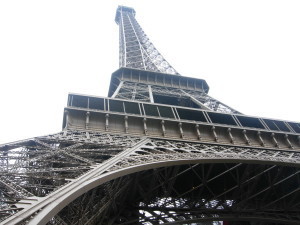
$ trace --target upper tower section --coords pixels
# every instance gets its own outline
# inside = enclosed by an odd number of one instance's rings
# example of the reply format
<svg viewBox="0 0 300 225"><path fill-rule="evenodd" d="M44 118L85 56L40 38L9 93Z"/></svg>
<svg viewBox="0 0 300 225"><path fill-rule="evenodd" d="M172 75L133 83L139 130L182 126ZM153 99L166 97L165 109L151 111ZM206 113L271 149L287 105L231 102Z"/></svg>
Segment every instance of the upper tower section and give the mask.
<svg viewBox="0 0 300 225"><path fill-rule="evenodd" d="M120 69L112 74L108 96L112 98L154 103L173 105L192 108L199 108L212 111L231 113L239 113L239 112L215 99L207 95L209 88L205 80L201 79L182 76L171 66L157 50L151 42L135 18L136 13L134 9L126 6L120 6L117 8L115 20L119 27L119 63Z"/></svg>
<svg viewBox="0 0 300 225"><path fill-rule="evenodd" d="M119 27L119 66L122 67L132 68L142 70L172 74L179 75L177 71L170 65L158 51L151 42L141 27L136 20L135 17L136 12L133 8L122 6L120 6L117 8L115 20Z"/></svg>
<svg viewBox="0 0 300 225"><path fill-rule="evenodd" d="M121 18L121 13L130 13L135 17L136 12L133 8L125 6L118 6L118 7L116 12L115 21L119 26L119 20L121 19L120 16Z"/></svg>

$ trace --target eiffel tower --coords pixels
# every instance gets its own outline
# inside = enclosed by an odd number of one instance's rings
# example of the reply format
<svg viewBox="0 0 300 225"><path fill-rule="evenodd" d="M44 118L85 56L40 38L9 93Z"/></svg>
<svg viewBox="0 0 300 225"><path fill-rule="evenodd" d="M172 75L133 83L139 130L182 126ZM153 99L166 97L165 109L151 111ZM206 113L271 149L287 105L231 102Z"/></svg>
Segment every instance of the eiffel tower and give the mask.
<svg viewBox="0 0 300 225"><path fill-rule="evenodd" d="M88 224L141 224L145 225L164 224L221 224L225 225L282 224L300 224L300 123L247 116L208 95L209 87L205 80L180 75L164 58L156 49L135 19L135 9L119 5L116 14L115 21L119 25L120 51L120 68L111 75L108 97L102 97L73 94L69 94L67 106L64 112L62 132L1 145L0 208L1 224Z"/></svg>

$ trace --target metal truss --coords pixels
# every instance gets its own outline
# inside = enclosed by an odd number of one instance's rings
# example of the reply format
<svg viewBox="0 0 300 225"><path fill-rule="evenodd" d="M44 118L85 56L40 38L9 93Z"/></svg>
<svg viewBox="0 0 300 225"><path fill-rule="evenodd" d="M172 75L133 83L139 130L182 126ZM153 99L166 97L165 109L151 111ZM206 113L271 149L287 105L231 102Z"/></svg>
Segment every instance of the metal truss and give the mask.
<svg viewBox="0 0 300 225"><path fill-rule="evenodd" d="M101 163L113 157L137 142L140 138L120 136L116 135L93 133L74 131L67 131L56 134L32 139L13 143L0 146L0 185L1 189L0 202L1 211L0 218L1 221L36 202L41 198L47 196L56 190L89 171L96 165Z"/></svg>
<svg viewBox="0 0 300 225"><path fill-rule="evenodd" d="M189 94L206 106L208 108L213 111L221 112L226 113L241 114L240 112L219 101L210 96L203 92L187 91L185 91Z"/></svg>
<svg viewBox="0 0 300 225"><path fill-rule="evenodd" d="M102 215L97 218L93 217L94 224L145 224L149 225L156 224L203 224L208 221L212 221L205 224L219 224L218 221L241 221L251 221L257 224L297 224L300 218L299 209L300 205L297 201L299 194L299 169L295 167L289 167L273 164L269 165L227 162L229 157L237 158L237 154L246 154L242 158L270 161L269 157L277 157L273 154L267 154L268 157L262 157L253 149L232 149L222 147L180 142L173 142L158 140L152 140L132 155L110 169L116 171L125 168L137 166L147 167L147 165L163 161L166 165L171 161L178 161L172 165L145 170L123 177L130 185L124 185L122 190L120 189L101 208ZM181 165L177 162L184 160L199 160L199 155L208 152L213 153L206 158L212 161L214 153L220 159L225 156L227 163L193 163L189 161ZM77 199L79 205L83 204L84 195ZM277 160L282 162L290 157L286 155ZM88 193L105 189L99 186ZM168 152L171 156L167 156L161 152ZM116 179L115 184L120 183L121 179ZM59 215L66 215L63 210ZM75 219L71 223L77 224ZM252 154L258 156L252 158ZM81 224L90 224L84 222Z"/></svg>
<svg viewBox="0 0 300 225"><path fill-rule="evenodd" d="M134 174L133 178L133 183L138 184L132 189L133 195L125 201L125 208L121 209L120 216L116 218L114 223L119 224L191 224L208 221L240 221L250 221L254 224L298 224L299 218L299 201L297 204L297 200L299 193L299 170L290 168L271 165L257 165L233 163L234 164L192 164L162 168Z"/></svg>
<svg viewBox="0 0 300 225"><path fill-rule="evenodd" d="M204 92L197 91L193 91L176 88L154 85L149 85L141 83L136 82L124 81L119 81L119 87L115 93L112 97L120 99L133 100L153 103L159 101L159 98L164 97L177 98L177 105L188 107L192 107L195 105L200 108L212 111L235 114L241 114L240 112L213 98ZM166 104L168 100L164 103ZM190 103L193 102L193 105Z"/></svg>
<svg viewBox="0 0 300 225"><path fill-rule="evenodd" d="M182 89L165 87L161 86L153 86L151 87L152 89L153 95L158 95L175 97L179 99L182 103L182 106L186 106L184 104L188 102L187 100L189 99L199 105L199 107L205 109L220 112L227 113L242 114L236 110L217 100L211 97L204 92L186 90ZM189 105L187 105L187 107L192 107Z"/></svg>
<svg viewBox="0 0 300 225"><path fill-rule="evenodd" d="M119 66L122 67L132 68L142 70L180 75L176 71L163 57L157 50L151 42L135 18L135 13L134 9L128 7L120 6L117 8L116 21L119 26L119 47L120 53L119 62ZM204 92L184 91L179 88L168 88L163 86L165 85L148 88L146 84L131 82L122 82L120 87L113 97L117 98L133 100L136 99L142 101L146 101L153 102L151 88L154 95L156 91L158 94L167 95L171 94L174 98L179 93L183 100L192 98L201 108L219 112L241 114L238 111L211 97Z"/></svg>
<svg viewBox="0 0 300 225"><path fill-rule="evenodd" d="M139 138L126 136L83 132L70 130L61 133L10 144L1 147L1 214L2 224L45 224L48 220L48 224L192 224L210 221L215 224L219 221L259 221L263 224L297 224L300 218L299 188L300 182L299 176L300 152L271 150L213 145L191 142Z"/></svg>
<svg viewBox="0 0 300 225"><path fill-rule="evenodd" d="M64 224L93 224L100 223L104 224L103 221L108 219L100 215L107 212L108 209L113 211L114 215L118 215L118 206L122 203L120 200L120 195L125 193L128 189L130 185L131 179L127 176L105 183L101 188L95 188L88 192L87 192L80 197L75 200L63 209L60 213L60 215L57 215L50 220L47 224L60 224L61 221ZM116 201L118 198L118 204ZM58 217L60 221L57 220Z"/></svg>
<svg viewBox="0 0 300 225"><path fill-rule="evenodd" d="M151 102L150 93L151 89L150 91L151 86L149 87L148 85L139 83L135 83L124 81L126 82L122 82L120 87L118 91L114 97L113 95L114 98L125 99L140 101L147 102Z"/></svg>
<svg viewBox="0 0 300 225"><path fill-rule="evenodd" d="M133 68L150 71L160 72L179 75L176 71L164 58L158 51L151 42L143 30L138 23L135 18L135 11L131 8L125 7L121 6L123 7L118 7L117 12L116 21L119 26L119 31L120 61L120 67L124 67Z"/></svg>
<svg viewBox="0 0 300 225"><path fill-rule="evenodd" d="M136 164L155 163L163 161L179 161L186 160L190 161L194 159L198 160L223 161L230 162L232 158L236 161L250 160L256 163L262 161L295 166L300 163L300 152L288 151L280 151L268 149L262 149L246 148L229 146L211 145L199 143L183 142L160 140L156 140L148 143L137 151L135 153L134 157L132 156L123 159L110 170L115 170L132 166Z"/></svg>

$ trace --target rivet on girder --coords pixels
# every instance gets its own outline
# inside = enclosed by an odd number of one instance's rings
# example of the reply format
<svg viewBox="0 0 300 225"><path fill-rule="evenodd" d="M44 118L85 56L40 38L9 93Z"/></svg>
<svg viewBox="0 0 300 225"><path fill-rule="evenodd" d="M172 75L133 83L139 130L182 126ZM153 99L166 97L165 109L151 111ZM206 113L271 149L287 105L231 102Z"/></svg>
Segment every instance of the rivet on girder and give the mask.
<svg viewBox="0 0 300 225"><path fill-rule="evenodd" d="M164 126L165 122L163 119L161 122L162 128L162 132L163 136L167 136L166 135L165 124Z"/></svg>
<svg viewBox="0 0 300 225"><path fill-rule="evenodd" d="M231 132L231 128L228 128L227 131L230 138L230 142L234 144L234 139Z"/></svg>
<svg viewBox="0 0 300 225"><path fill-rule="evenodd" d="M86 123L85 126L87 130L89 127L89 122L90 112L86 112Z"/></svg>
<svg viewBox="0 0 300 225"><path fill-rule="evenodd" d="M108 131L109 129L109 114L106 114L105 116L106 120L105 125L105 131Z"/></svg>
<svg viewBox="0 0 300 225"><path fill-rule="evenodd" d="M261 132L259 131L258 130L257 135L261 146L265 146L265 144L261 136Z"/></svg>
<svg viewBox="0 0 300 225"><path fill-rule="evenodd" d="M289 139L287 134L285 134L285 139L290 149L291 147L293 149L294 148Z"/></svg>
<svg viewBox="0 0 300 225"><path fill-rule="evenodd" d="M182 123L178 123L178 125L180 133L180 137L183 138L184 138L183 130L182 127Z"/></svg>
<svg viewBox="0 0 300 225"><path fill-rule="evenodd" d="M247 131L245 130L242 131L242 132L244 136L244 138L246 142L246 144L251 145L250 141L247 135Z"/></svg>
<svg viewBox="0 0 300 225"><path fill-rule="evenodd" d="M147 123L146 125L147 119L145 118L143 118L144 132L145 135L147 135Z"/></svg>
<svg viewBox="0 0 300 225"><path fill-rule="evenodd" d="M213 125L212 130L214 138L215 141L218 142L218 137L215 130L216 129Z"/></svg>
<svg viewBox="0 0 300 225"><path fill-rule="evenodd" d="M128 116L126 116L124 117L125 127L125 133L128 133Z"/></svg>
<svg viewBox="0 0 300 225"><path fill-rule="evenodd" d="M199 128L199 124L196 124L195 127L198 139L199 140L201 140L201 134Z"/></svg>
<svg viewBox="0 0 300 225"><path fill-rule="evenodd" d="M273 132L271 135L273 141L275 145L275 147L279 148L279 145L275 137L275 135Z"/></svg>

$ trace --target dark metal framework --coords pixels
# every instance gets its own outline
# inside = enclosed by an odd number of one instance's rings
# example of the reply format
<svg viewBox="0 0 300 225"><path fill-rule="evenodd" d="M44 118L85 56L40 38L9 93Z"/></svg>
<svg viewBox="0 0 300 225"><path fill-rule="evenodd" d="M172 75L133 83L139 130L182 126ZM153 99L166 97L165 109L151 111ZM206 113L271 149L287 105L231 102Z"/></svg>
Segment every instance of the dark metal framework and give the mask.
<svg viewBox="0 0 300 225"><path fill-rule="evenodd" d="M59 133L6 144L0 146L0 216L1 224L88 224L141 224L145 225L164 224L212 224L216 225L291 224L300 224L300 123L246 116L207 95L209 87L204 80L180 76L164 59L153 46L135 19L135 11L131 8L121 6L117 9L116 20L120 29L120 69L112 74L108 98L70 94L64 116L63 131Z"/></svg>

